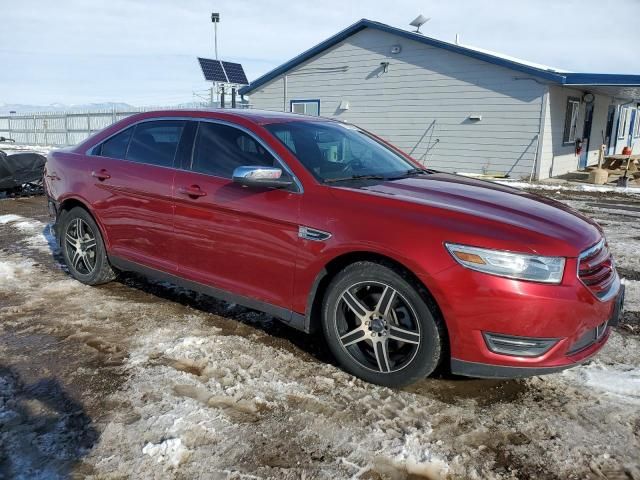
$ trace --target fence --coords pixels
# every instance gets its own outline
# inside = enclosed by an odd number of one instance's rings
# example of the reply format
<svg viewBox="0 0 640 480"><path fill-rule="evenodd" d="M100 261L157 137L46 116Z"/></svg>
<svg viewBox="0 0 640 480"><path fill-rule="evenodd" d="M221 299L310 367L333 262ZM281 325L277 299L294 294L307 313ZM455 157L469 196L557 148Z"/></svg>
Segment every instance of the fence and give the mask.
<svg viewBox="0 0 640 480"><path fill-rule="evenodd" d="M108 110L88 112L54 112L20 115L0 116L0 137L4 137L14 139L16 144L47 146L64 146L77 144L95 132L104 128L128 116L145 111L161 109L176 109L176 107L146 107L124 111ZM240 107L245 108L249 105L238 105Z"/></svg>

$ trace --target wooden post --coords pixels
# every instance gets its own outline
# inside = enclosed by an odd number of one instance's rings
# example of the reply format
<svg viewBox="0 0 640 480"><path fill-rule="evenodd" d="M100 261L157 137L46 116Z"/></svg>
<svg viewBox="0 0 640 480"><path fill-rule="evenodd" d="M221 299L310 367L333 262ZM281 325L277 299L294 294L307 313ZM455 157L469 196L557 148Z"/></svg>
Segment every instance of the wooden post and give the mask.
<svg viewBox="0 0 640 480"><path fill-rule="evenodd" d="M599 151L598 164L598 168L602 168L602 165L604 158L606 148L606 144L602 144Z"/></svg>

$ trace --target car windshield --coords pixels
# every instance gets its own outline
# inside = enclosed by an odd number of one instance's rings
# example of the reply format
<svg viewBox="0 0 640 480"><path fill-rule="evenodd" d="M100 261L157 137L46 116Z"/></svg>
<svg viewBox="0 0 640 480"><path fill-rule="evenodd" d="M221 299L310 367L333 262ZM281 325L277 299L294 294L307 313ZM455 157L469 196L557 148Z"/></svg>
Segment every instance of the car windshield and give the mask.
<svg viewBox="0 0 640 480"><path fill-rule="evenodd" d="M351 125L334 122L299 121L269 124L265 126L285 147L293 153L304 166L321 182L328 183L357 180L384 180L425 173L400 155L365 132Z"/></svg>

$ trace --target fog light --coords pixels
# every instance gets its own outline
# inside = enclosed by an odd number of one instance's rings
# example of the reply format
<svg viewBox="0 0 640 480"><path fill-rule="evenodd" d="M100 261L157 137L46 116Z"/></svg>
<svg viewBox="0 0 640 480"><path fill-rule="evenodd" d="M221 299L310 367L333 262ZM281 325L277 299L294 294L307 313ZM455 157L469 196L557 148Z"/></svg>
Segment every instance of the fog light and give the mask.
<svg viewBox="0 0 640 480"><path fill-rule="evenodd" d="M513 356L532 357L540 356L547 352L551 347L557 343L558 339L540 338L535 338L512 336L483 332L483 336L489 350L495 353Z"/></svg>

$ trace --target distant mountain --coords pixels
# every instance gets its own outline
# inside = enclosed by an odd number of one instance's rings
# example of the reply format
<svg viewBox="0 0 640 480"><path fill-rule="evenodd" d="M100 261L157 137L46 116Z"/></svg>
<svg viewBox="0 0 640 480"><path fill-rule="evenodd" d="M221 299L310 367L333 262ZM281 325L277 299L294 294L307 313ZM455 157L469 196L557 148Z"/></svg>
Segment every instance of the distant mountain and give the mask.
<svg viewBox="0 0 640 480"><path fill-rule="evenodd" d="M17 114L24 114L44 112L60 112L64 111L71 112L79 112L103 110L128 110L136 108L126 103L106 102L104 103L95 103L75 105L69 105L57 103L46 105L7 104L0 102L0 115L7 115L14 111Z"/></svg>

